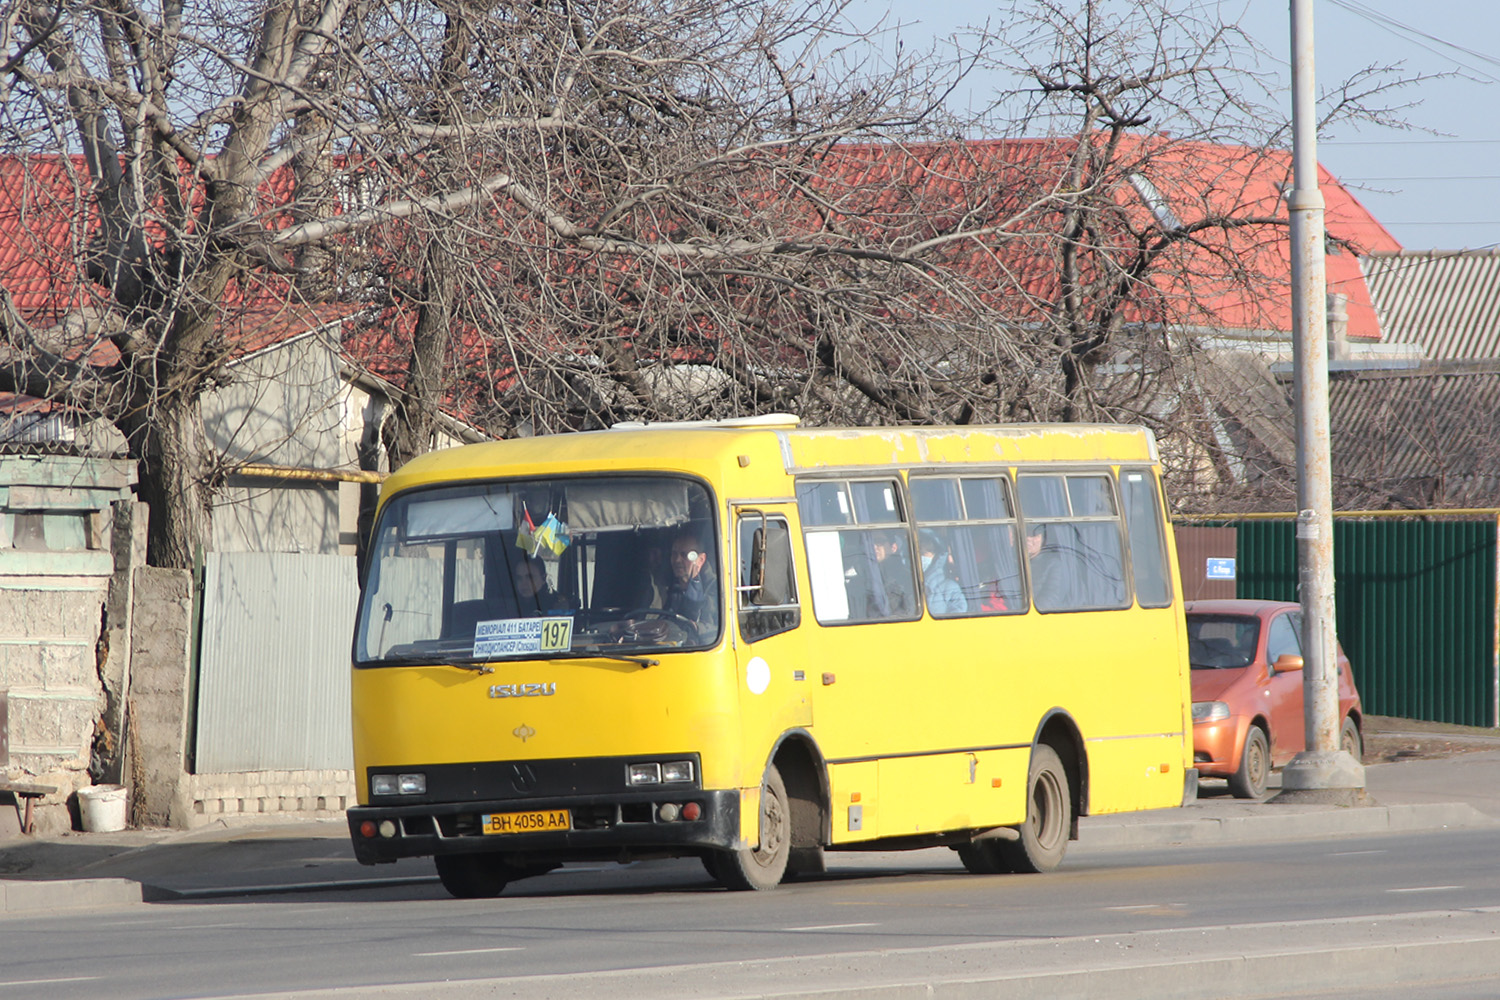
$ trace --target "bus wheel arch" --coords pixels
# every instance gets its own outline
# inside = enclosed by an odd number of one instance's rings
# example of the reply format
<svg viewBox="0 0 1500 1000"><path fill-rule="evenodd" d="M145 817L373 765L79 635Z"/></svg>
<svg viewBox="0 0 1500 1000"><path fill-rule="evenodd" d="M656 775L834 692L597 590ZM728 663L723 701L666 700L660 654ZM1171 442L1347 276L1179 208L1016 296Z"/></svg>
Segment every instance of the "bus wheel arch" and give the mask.
<svg viewBox="0 0 1500 1000"><path fill-rule="evenodd" d="M830 842L831 832L830 792L828 787L827 770L820 753L809 735L803 731L794 731L783 735L772 755L772 759L785 784L790 814L790 854L787 874L789 878L822 873L825 869L823 847Z"/></svg>
<svg viewBox="0 0 1500 1000"><path fill-rule="evenodd" d="M739 891L772 889L782 881L787 869L791 847L791 816L785 784L774 761L766 766L761 783L759 829L759 844L754 848L734 850L716 850L704 856L704 864L709 873L728 889Z"/></svg>
<svg viewBox="0 0 1500 1000"><path fill-rule="evenodd" d="M831 822L827 804L829 800L826 769L815 743L805 731L791 731L780 737L763 772L761 802L761 843L752 850L711 851L704 854L704 868L723 885L734 890L762 890L772 888L784 879L823 872L823 849Z"/></svg>
<svg viewBox="0 0 1500 1000"><path fill-rule="evenodd" d="M1078 821L1081 816L1088 815L1089 790L1089 774L1087 753L1081 732L1070 715L1060 709L1052 709L1039 724L1033 743L1033 754L1038 746L1049 746L1057 754L1066 774L1071 802L1071 816L1069 839L1078 840Z"/></svg>

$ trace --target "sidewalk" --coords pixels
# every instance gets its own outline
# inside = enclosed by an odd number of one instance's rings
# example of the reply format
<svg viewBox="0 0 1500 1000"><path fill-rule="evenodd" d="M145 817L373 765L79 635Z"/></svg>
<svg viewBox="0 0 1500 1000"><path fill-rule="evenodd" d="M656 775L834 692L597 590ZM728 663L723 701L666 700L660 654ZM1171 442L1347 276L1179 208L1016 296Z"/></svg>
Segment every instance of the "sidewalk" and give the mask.
<svg viewBox="0 0 1500 1000"><path fill-rule="evenodd" d="M164 900L416 884L436 881L430 859L406 859L393 865L367 867L354 862L345 823L340 820L288 821L256 826L213 827L189 831L157 829L0 840L0 919L23 913L40 913ZM1205 782L1198 801L1186 808L1084 818L1080 823L1080 847L1106 850L1160 845L1298 839L1387 832L1433 831L1500 824L1500 749L1435 759L1366 764L1367 804L1358 807L1262 802L1232 799L1221 782Z"/></svg>

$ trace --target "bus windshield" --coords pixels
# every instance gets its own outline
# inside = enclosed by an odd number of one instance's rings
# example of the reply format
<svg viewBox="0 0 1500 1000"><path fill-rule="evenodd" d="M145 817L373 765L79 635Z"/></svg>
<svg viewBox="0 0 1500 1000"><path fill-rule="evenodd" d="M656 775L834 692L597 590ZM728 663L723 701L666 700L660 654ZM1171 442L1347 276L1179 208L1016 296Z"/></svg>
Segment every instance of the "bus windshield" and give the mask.
<svg viewBox="0 0 1500 1000"><path fill-rule="evenodd" d="M717 532L708 488L694 480L669 476L583 476L553 479L495 480L412 491L392 498L384 507L372 537L354 645L356 666L374 666L430 662L467 663L588 655L615 656L711 646L718 641L722 621Z"/></svg>

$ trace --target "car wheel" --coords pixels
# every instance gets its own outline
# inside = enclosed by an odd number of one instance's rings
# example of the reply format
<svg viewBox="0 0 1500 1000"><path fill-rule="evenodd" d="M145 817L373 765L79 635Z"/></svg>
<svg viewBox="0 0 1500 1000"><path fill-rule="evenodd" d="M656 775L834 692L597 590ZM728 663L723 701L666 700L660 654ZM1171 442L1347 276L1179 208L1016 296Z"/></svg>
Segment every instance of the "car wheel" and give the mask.
<svg viewBox="0 0 1500 1000"><path fill-rule="evenodd" d="M1247 734L1238 770L1228 778L1228 785L1233 795L1238 798L1260 798L1265 794L1270 770L1270 759L1268 742L1264 730L1257 726L1252 726Z"/></svg>
<svg viewBox="0 0 1500 1000"><path fill-rule="evenodd" d="M496 857L484 854L437 855L434 859L441 885L453 896L464 899L491 898L498 896L516 873Z"/></svg>
<svg viewBox="0 0 1500 1000"><path fill-rule="evenodd" d="M1349 753L1358 762L1362 762L1362 738L1358 728L1352 717L1346 717L1342 726L1340 740L1340 749Z"/></svg>
<svg viewBox="0 0 1500 1000"><path fill-rule="evenodd" d="M791 819L786 790L778 769L774 764L768 766L762 782L760 812L760 844L756 849L716 852L711 863L704 864L725 887L734 890L765 890L773 888L781 882L787 870L791 843Z"/></svg>
<svg viewBox="0 0 1500 1000"><path fill-rule="evenodd" d="M1006 871L1021 873L1039 873L1052 871L1061 863L1072 828L1072 803L1067 774L1056 751L1048 745L1039 745L1034 748L1029 766L1027 812L1016 841L994 841L994 849Z"/></svg>

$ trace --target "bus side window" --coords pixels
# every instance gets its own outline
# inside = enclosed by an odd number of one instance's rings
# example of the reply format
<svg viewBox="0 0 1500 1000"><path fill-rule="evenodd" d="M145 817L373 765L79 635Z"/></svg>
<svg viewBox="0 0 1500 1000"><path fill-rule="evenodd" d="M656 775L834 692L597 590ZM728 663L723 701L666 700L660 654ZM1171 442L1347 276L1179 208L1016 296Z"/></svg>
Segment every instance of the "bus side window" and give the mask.
<svg viewBox="0 0 1500 1000"><path fill-rule="evenodd" d="M1163 607L1170 604L1172 596L1162 529L1162 519L1158 491L1149 472L1130 470L1121 473L1121 490L1128 531L1130 555L1137 601L1143 607Z"/></svg>
<svg viewBox="0 0 1500 1000"><path fill-rule="evenodd" d="M898 482L892 478L866 481L808 481L797 484L798 505L803 521L814 613L824 624L913 620L919 616L913 554Z"/></svg>
<svg viewBox="0 0 1500 1000"><path fill-rule="evenodd" d="M1018 547L1008 481L999 475L963 477L913 475L908 484L920 539L941 550L922 570L929 613L938 618L1025 612L1026 606L1022 587Z"/></svg>
<svg viewBox="0 0 1500 1000"><path fill-rule="evenodd" d="M1107 610L1129 607L1129 591L1124 578L1124 556L1119 519L1109 478L1106 474L1070 475L1022 475L1017 483L1023 513L1029 520L1026 528L1028 563L1034 603L1039 611Z"/></svg>
<svg viewBox="0 0 1500 1000"><path fill-rule="evenodd" d="M742 518L739 524L739 616L741 632L746 641L752 642L796 628L800 623L800 606L798 602L788 526L785 520L754 515Z"/></svg>

